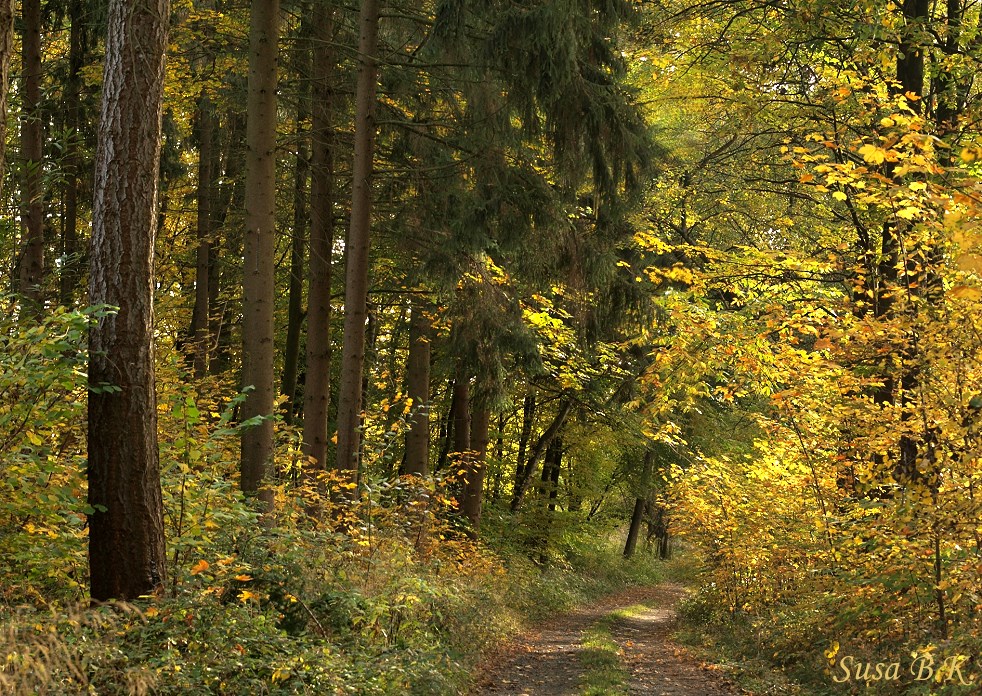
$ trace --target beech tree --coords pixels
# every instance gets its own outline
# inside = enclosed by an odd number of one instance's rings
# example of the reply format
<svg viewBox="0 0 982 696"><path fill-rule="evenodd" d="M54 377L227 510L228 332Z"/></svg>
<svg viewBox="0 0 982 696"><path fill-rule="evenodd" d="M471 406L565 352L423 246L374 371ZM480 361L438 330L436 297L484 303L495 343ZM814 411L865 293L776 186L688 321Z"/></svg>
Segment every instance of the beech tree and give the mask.
<svg viewBox="0 0 982 696"><path fill-rule="evenodd" d="M154 245L157 229L157 178L161 147L161 111L169 12L169 0L111 0L109 11L102 104L96 165L89 294L91 303L119 308L100 318L90 333L88 424L89 548L91 597L96 600L134 599L162 586L166 574L161 489L158 457L154 359Z"/></svg>

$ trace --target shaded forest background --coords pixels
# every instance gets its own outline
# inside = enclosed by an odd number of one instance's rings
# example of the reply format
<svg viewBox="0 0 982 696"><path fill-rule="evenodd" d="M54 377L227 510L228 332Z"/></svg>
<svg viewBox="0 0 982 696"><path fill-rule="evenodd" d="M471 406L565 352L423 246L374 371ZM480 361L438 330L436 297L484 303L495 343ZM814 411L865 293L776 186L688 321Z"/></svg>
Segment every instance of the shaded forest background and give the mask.
<svg viewBox="0 0 982 696"><path fill-rule="evenodd" d="M464 688L475 659L520 622L619 583L651 581L654 571L644 559L614 564L611 555L668 557L674 549L699 567L689 618L736 633L748 651L825 688L840 656L930 655L978 675L982 627L982 471L978 462L982 399L979 69L982 52L982 5L974 0L833 3L822 0L363 2L358 8L324 0L0 0L0 76L4 89L0 258L6 271L0 329L0 688L15 693L332 693L454 693ZM962 693L957 682L910 684L909 693ZM88 599L137 602L78 609Z"/></svg>

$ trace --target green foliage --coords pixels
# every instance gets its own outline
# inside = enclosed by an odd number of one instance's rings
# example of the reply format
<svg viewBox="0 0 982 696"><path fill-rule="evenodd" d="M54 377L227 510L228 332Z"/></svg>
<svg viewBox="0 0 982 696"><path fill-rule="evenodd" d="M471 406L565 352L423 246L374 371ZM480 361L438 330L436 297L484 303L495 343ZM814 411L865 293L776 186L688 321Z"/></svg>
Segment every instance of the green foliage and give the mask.
<svg viewBox="0 0 982 696"><path fill-rule="evenodd" d="M106 314L104 307L72 312L61 307L45 315L40 323L18 317L15 301L3 298L0 308L0 575L0 600L9 603L82 598L87 574L84 551L85 515L89 512L84 495L84 434L77 425L84 422L87 359L86 344L87 328Z"/></svg>

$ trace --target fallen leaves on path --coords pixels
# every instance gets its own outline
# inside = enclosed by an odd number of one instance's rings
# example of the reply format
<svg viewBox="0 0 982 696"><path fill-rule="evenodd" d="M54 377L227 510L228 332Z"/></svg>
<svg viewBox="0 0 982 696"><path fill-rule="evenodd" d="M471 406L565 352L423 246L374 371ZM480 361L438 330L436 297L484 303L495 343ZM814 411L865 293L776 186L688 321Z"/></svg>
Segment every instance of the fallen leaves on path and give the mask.
<svg viewBox="0 0 982 696"><path fill-rule="evenodd" d="M519 637L487 661L472 696L574 696L579 693L582 667L578 658L583 631L614 610L642 603L651 608L641 613L617 620L611 626L611 635L621 648L623 666L631 673L630 693L651 696L732 696L739 692L720 674L697 660L670 639L675 607L684 595L685 589L670 582L651 587L633 588L610 596L570 614L557 617L534 632Z"/></svg>

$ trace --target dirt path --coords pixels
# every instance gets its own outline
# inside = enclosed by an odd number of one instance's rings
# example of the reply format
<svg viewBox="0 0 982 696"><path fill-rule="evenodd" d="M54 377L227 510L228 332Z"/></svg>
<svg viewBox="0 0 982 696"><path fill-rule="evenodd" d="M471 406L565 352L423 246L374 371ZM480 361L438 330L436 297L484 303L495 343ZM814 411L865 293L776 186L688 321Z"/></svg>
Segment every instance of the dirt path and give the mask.
<svg viewBox="0 0 982 696"><path fill-rule="evenodd" d="M571 614L558 617L534 633L520 637L490 661L472 696L575 696L581 692L582 666L578 657L583 631L616 609L641 604L653 607L645 612L615 621L610 627L610 634L622 649L621 664L631 675L628 693L649 696L732 696L739 692L719 675L701 665L670 639L674 608L685 591L677 584L665 583L654 587L636 588L611 596Z"/></svg>

